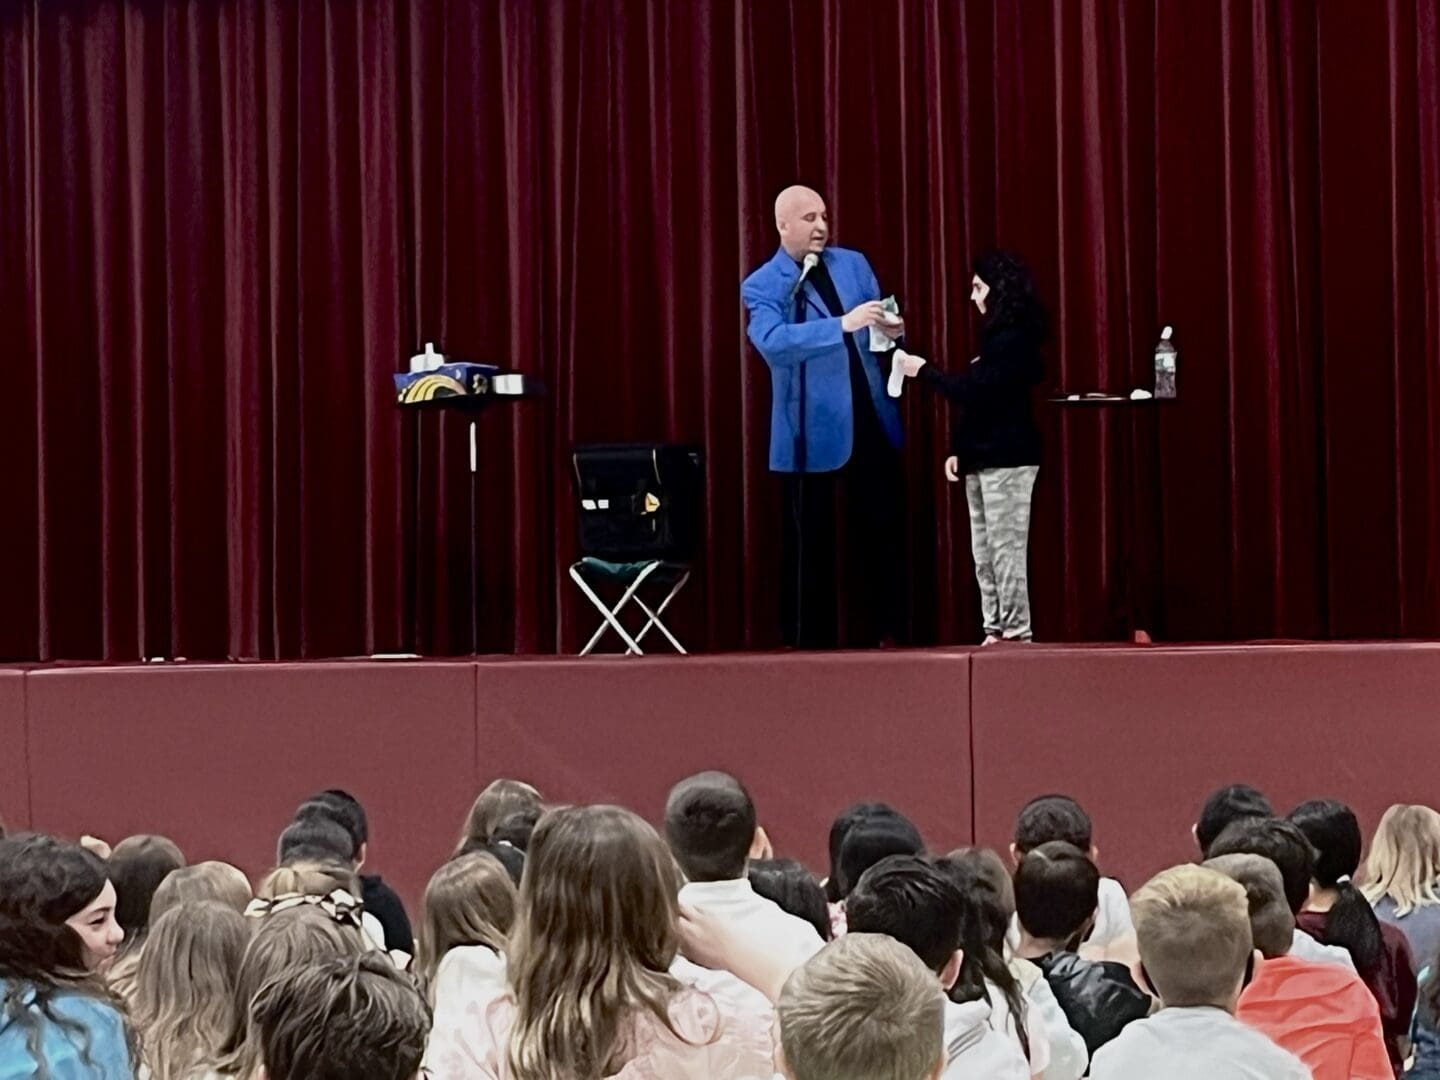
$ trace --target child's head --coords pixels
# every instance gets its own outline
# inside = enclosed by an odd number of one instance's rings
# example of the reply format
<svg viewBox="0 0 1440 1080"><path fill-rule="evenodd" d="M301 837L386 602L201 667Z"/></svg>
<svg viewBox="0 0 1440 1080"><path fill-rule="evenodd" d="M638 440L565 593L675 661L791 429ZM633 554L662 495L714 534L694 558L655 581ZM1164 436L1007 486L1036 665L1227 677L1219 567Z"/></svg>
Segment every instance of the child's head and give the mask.
<svg viewBox="0 0 1440 1080"><path fill-rule="evenodd" d="M1362 976L1372 974L1384 961L1384 945L1380 923L1370 903L1352 881L1360 866L1363 841L1357 817L1347 805L1334 800L1310 800L1295 808L1286 819L1302 832L1316 853L1312 876L1315 885L1331 894L1329 911L1325 915L1323 938L1326 943L1346 948Z"/></svg>
<svg viewBox="0 0 1440 1080"><path fill-rule="evenodd" d="M1293 944L1296 922L1285 896L1283 882L1279 870L1271 860L1262 856L1247 854L1220 855L1206 862L1205 867L1223 873L1242 886L1246 892L1253 944L1267 960L1288 955Z"/></svg>
<svg viewBox="0 0 1440 1080"><path fill-rule="evenodd" d="M757 818L755 806L747 791L732 775L716 771L706 771L684 779L673 787L667 799L664 823L665 838L687 879L695 883L742 879L756 838Z"/></svg>
<svg viewBox="0 0 1440 1080"><path fill-rule="evenodd" d="M792 974L786 982L776 1007L785 1076L793 1080L932 1080L940 1075L944 1065L944 998L937 980L910 949L886 935L851 933L828 945Z"/></svg>
<svg viewBox="0 0 1440 1080"><path fill-rule="evenodd" d="M351 831L332 816L314 811L292 820L282 832L277 844L277 866L304 861L327 861L342 864L352 869L358 864L358 849Z"/></svg>
<svg viewBox="0 0 1440 1080"><path fill-rule="evenodd" d="M1057 794L1036 797L1024 806L1017 817L1012 847L1012 857L1017 859L1042 844L1055 841L1064 841L1094 858L1093 829L1091 819L1078 802L1068 796Z"/></svg>
<svg viewBox="0 0 1440 1080"><path fill-rule="evenodd" d="M186 866L184 857L177 845L165 837L150 835L136 835L125 839L116 844L107 863L107 872L115 887L117 900L116 919L126 934L128 949L142 940L150 924L152 900L159 886L170 873Z"/></svg>
<svg viewBox="0 0 1440 1080"><path fill-rule="evenodd" d="M846 834L840 849L838 868L839 883L842 896L847 896L865 872L886 857L893 855L920 855L924 849L924 843L918 828L903 814L887 807L860 819Z"/></svg>
<svg viewBox="0 0 1440 1080"><path fill-rule="evenodd" d="M331 820L342 827L350 834L354 857L357 867L365 862L368 854L369 827L367 814L358 800L348 792L341 789L329 789L312 796L298 807L294 816L295 821L315 817Z"/></svg>
<svg viewBox="0 0 1440 1080"><path fill-rule="evenodd" d="M1309 900L1310 884L1314 873L1316 852L1302 831L1291 822L1272 817L1268 818L1247 818L1234 822L1219 835L1209 849L1210 858L1230 854L1256 854L1270 859L1280 871L1292 913L1298 914Z"/></svg>
<svg viewBox="0 0 1440 1080"><path fill-rule="evenodd" d="M847 898L847 928L852 932L888 935L910 948L947 989L957 979L961 962L961 924L966 901L954 883L931 862L916 856L897 855L887 857L865 872Z"/></svg>
<svg viewBox="0 0 1440 1080"><path fill-rule="evenodd" d="M990 848L959 848L949 853L942 862L960 868L973 879L982 882L987 892L992 893L1007 923L1015 913L1014 885L1010 870L1000 855Z"/></svg>
<svg viewBox="0 0 1440 1080"><path fill-rule="evenodd" d="M252 1076L259 1062L260 1045L248 1007L260 990L288 969L313 966L336 957L356 957L371 949L355 913L334 908L326 900L318 903L302 903L259 915L236 974L236 990L230 1028L215 1062L219 1071L242 1077Z"/></svg>
<svg viewBox="0 0 1440 1080"><path fill-rule="evenodd" d="M251 931L239 911L219 901L207 900L175 906L154 918L138 963L132 1000L132 1019L140 1035L145 1061L154 1080L180 1080L216 1054L229 1036L233 1019L237 974Z"/></svg>
<svg viewBox="0 0 1440 1080"><path fill-rule="evenodd" d="M38 834L17 834L0 841L0 979L12 979L40 987L52 987L81 979L83 973L96 971L114 955L125 936L115 916L116 892L108 877L106 862L81 847Z"/></svg>
<svg viewBox="0 0 1440 1080"><path fill-rule="evenodd" d="M1130 900L1143 974L1166 1007L1215 1007L1233 1011L1242 988L1253 949L1246 889L1215 869L1186 865L1163 872L1144 885Z"/></svg>
<svg viewBox="0 0 1440 1080"><path fill-rule="evenodd" d="M458 857L443 865L431 878L424 893L421 931L415 968L422 987L433 997L434 982L445 955L453 948L465 946L484 946L498 953L503 952L516 918L518 903L518 891L507 870L494 856L483 852Z"/></svg>
<svg viewBox="0 0 1440 1080"><path fill-rule="evenodd" d="M372 955L334 957L284 971L261 987L250 1006L250 1021L258 1039L263 1080L310 1080L317 1077L363 1077L367 1080L410 1080L417 1076L431 1024L430 1011L412 983L382 956Z"/></svg>
<svg viewBox="0 0 1440 1080"><path fill-rule="evenodd" d="M515 779L499 778L487 785L476 798L466 818L456 850L457 854L489 842L497 826L515 813L531 810L538 811L543 810L543 800L538 790L530 784Z"/></svg>
<svg viewBox="0 0 1440 1080"><path fill-rule="evenodd" d="M1041 845L1024 855L1017 866L1014 878L1016 912L1022 928L1034 939L1064 950L1075 951L1093 924L1098 906L1099 874L1095 865L1085 852L1062 840Z"/></svg>
<svg viewBox="0 0 1440 1080"><path fill-rule="evenodd" d="M241 914L253 897L251 885L244 873L234 866L219 861L205 861L173 871L159 884L151 903L151 921L156 921L172 908L185 904L211 900L220 902Z"/></svg>
<svg viewBox="0 0 1440 1080"><path fill-rule="evenodd" d="M1440 904L1440 819L1440 813L1425 805L1395 804L1385 812L1375 833L1365 868L1365 893L1373 902L1387 896L1395 903L1398 914L1402 916L1419 906Z"/></svg>
<svg viewBox="0 0 1440 1080"><path fill-rule="evenodd" d="M678 903L681 875L668 848L653 828L635 813L614 806L584 806L552 810L544 815L534 833L520 889L519 915L508 945L507 966L516 1001L516 1015L508 1048L510 1075L521 1078L604 1075L615 1065L636 1009L665 1017L676 986L668 974L679 948Z"/></svg>
<svg viewBox="0 0 1440 1080"><path fill-rule="evenodd" d="M825 884L827 901L837 902L843 899L844 894L840 886L840 857L844 842L850 831L862 822L875 815L894 812L886 803L859 803L848 807L835 817L830 828L828 840L829 872Z"/></svg>
<svg viewBox="0 0 1440 1080"><path fill-rule="evenodd" d="M1248 818L1273 817L1274 810L1266 797L1255 788L1244 784L1235 784L1219 788L1208 797L1193 828L1194 837L1203 856L1208 857L1214 840L1232 823Z"/></svg>

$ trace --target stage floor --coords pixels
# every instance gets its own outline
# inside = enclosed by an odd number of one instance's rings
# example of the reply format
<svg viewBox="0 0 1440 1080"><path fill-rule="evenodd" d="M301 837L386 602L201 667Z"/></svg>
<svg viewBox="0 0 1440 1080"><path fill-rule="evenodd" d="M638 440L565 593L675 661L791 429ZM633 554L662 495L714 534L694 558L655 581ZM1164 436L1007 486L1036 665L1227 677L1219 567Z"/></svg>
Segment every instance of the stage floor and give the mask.
<svg viewBox="0 0 1440 1080"><path fill-rule="evenodd" d="M284 664L184 664L0 669L0 816L11 826L115 838L141 831L172 835L191 859L226 858L253 873L265 869L290 811L309 791L346 787L363 799L372 816L372 862L411 902L450 850L473 794L495 775L523 776L556 802L617 801L657 821L670 783L699 768L726 768L748 783L776 848L824 872L826 836L834 813L856 800L887 800L914 817L935 850L976 842L1004 849L1017 809L1033 795L1059 791L1077 796L1093 813L1102 865L1131 885L1192 854L1189 825L1208 791L1239 780L1261 786L1283 810L1306 798L1331 797L1352 803L1368 833L1393 801L1440 801L1433 763L1440 755L1440 643L1289 644L1211 646L1024 647L855 653L385 661L361 660Z"/></svg>

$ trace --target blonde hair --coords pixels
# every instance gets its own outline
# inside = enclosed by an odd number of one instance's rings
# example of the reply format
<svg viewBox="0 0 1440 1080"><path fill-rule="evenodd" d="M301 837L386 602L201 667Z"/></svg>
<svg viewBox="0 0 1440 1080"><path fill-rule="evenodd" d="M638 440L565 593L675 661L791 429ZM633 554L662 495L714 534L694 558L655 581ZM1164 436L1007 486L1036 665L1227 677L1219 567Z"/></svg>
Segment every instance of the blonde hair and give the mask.
<svg viewBox="0 0 1440 1080"><path fill-rule="evenodd" d="M1167 870L1153 878L1130 898L1139 954L1148 978L1165 1007L1212 1006L1229 1007L1240 988L1253 943L1246 887L1217 870L1187 864Z"/></svg>
<svg viewBox="0 0 1440 1080"><path fill-rule="evenodd" d="M249 938L249 929L241 913L222 903L208 900L173 907L154 921L136 971L131 1013L143 1056L153 1080L181 1080L218 1051L229 1033L234 1008L236 975Z"/></svg>
<svg viewBox="0 0 1440 1080"><path fill-rule="evenodd" d="M266 984L290 968L338 956L359 956L371 950L363 932L352 924L335 920L318 906L302 905L269 914L259 921L239 963L227 1036L209 1064L220 1074L248 1078L254 1076L260 1063L258 1034L250 1020L250 1004Z"/></svg>
<svg viewBox="0 0 1440 1080"><path fill-rule="evenodd" d="M359 899L360 891L356 875L348 866L312 861L298 861L291 864L280 866L269 872L255 889L255 898L269 901L287 895L327 896L337 890L342 890Z"/></svg>
<svg viewBox="0 0 1440 1080"><path fill-rule="evenodd" d="M944 1029L945 996L934 973L926 969L914 952L886 935L850 933L825 947L787 979L776 1006L785 1063L792 1080L922 1080L932 1075L945 1056Z"/></svg>
<svg viewBox="0 0 1440 1080"><path fill-rule="evenodd" d="M669 1005L683 987L667 973L678 951L678 891L682 880L668 849L652 827L630 811L609 805L552 810L541 820L532 839L520 893L520 914L511 942L508 967L517 1005L507 1054L512 1080L552 1080L556 1077L596 1077L618 1073L633 1053L630 1036L637 1014L649 1013L680 1039L669 1017Z"/></svg>
<svg viewBox="0 0 1440 1080"><path fill-rule="evenodd" d="M1440 813L1425 805L1395 804L1387 810L1377 828L1365 866L1363 893L1373 904L1386 896L1395 902L1397 915L1403 916L1420 907L1440 904L1437 881L1440 877Z"/></svg>
<svg viewBox="0 0 1440 1080"><path fill-rule="evenodd" d="M494 856L483 852L458 857L437 870L428 883L423 898L422 922L414 970L429 1002L434 1004L434 984L441 960L454 947L481 945L503 954L517 914L518 892L506 869Z"/></svg>
<svg viewBox="0 0 1440 1080"><path fill-rule="evenodd" d="M166 912L177 906L207 900L219 901L241 914L253 896L250 882L243 872L229 864L217 861L206 861L173 871L161 882L154 895L151 905L151 919L156 920Z"/></svg>
<svg viewBox="0 0 1440 1080"><path fill-rule="evenodd" d="M455 850L457 855L465 852L469 846L488 843L496 827L513 814L530 810L539 811L543 809L543 798L535 787L522 781L500 778L489 783L476 798L467 816Z"/></svg>

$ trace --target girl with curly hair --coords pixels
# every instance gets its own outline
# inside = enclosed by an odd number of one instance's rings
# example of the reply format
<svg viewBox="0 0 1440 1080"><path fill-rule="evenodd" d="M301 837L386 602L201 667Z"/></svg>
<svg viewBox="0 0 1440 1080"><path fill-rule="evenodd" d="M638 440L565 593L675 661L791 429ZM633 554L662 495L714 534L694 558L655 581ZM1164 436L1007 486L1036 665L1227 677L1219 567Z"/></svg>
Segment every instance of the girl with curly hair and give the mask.
<svg viewBox="0 0 1440 1080"><path fill-rule="evenodd" d="M118 1001L97 973L114 955L124 936L115 916L116 894L102 859L80 847L40 835L22 834L0 840L0 1076L33 1076L39 1080L75 1076L104 1080L130 1080L134 1076L135 1044Z"/></svg>
<svg viewBox="0 0 1440 1080"><path fill-rule="evenodd" d="M947 480L957 483L964 474L976 575L981 598L985 645L1001 641L1030 641L1033 635L1028 590L1027 556L1032 495L1041 459L1041 436L1033 416L1032 391L1044 378L1044 363L1040 348L1048 333L1048 318L1028 267L1014 254L994 250L974 260L971 297L982 318L979 352L964 373L946 373L920 358L902 353L899 359L905 374L942 393L958 407L952 430L952 451L944 466Z"/></svg>

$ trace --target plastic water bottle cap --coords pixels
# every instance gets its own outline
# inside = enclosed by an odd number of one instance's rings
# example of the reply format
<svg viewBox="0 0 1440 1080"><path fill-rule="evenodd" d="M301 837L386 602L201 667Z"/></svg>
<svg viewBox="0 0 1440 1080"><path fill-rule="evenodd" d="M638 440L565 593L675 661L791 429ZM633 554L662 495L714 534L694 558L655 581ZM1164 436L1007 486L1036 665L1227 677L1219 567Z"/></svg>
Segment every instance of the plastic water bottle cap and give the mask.
<svg viewBox="0 0 1440 1080"><path fill-rule="evenodd" d="M1167 341L1171 340L1173 333L1173 327L1168 325L1162 329L1161 336L1161 341Z"/></svg>

